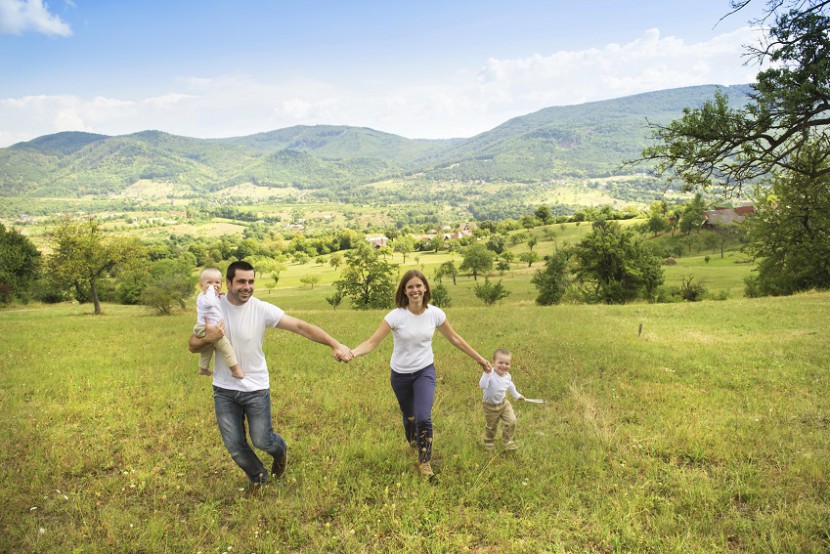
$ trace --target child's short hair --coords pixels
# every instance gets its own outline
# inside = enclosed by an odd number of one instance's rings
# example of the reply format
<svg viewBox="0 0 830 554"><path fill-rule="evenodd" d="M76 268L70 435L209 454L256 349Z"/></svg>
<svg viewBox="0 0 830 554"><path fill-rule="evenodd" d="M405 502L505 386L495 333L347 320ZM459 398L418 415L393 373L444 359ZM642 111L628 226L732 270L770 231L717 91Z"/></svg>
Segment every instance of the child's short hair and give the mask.
<svg viewBox="0 0 830 554"><path fill-rule="evenodd" d="M204 279L205 279L207 274L216 272L220 277L221 280L222 275L221 271L217 268L212 267L208 267L203 269L200 273L199 278L200 282Z"/></svg>
<svg viewBox="0 0 830 554"><path fill-rule="evenodd" d="M512 352L509 350L502 348L495 350L492 357L495 360L496 357L500 355L507 357L511 357L512 359Z"/></svg>

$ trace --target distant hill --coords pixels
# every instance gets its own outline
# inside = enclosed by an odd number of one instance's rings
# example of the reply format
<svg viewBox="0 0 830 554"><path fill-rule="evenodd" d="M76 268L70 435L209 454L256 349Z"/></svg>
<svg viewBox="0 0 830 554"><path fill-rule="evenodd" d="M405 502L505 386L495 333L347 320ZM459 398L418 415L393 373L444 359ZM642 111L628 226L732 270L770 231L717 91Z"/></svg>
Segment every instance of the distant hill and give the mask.
<svg viewBox="0 0 830 554"><path fill-rule="evenodd" d="M665 123L681 116L684 108L697 107L721 89L735 105L745 101L749 85L730 87L702 86L668 90L579 105L548 108L510 120L494 129L467 139L437 140L415 140L360 127L336 126L298 126L242 137L219 139L194 139L151 130L117 137L77 132L58 133L0 149L0 197L39 197L96 195L119 192L142 179L168 182L191 192L213 191L247 182L270 187L322 188L355 186L389 178L414 175L430 180L533 182L573 176L597 177L618 173L621 162L635 158L648 143L647 121Z"/></svg>

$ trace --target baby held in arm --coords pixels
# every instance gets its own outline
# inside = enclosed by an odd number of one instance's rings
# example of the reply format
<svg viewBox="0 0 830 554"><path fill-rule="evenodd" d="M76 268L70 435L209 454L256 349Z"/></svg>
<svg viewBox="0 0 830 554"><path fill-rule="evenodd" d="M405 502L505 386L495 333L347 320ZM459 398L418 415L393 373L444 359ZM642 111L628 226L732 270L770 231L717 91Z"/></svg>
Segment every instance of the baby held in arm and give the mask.
<svg viewBox="0 0 830 554"><path fill-rule="evenodd" d="M197 310L197 322L193 329L193 333L196 337L204 338L207 324L216 325L223 321L222 313L219 301L222 285L222 273L216 268L207 268L201 272L199 284L202 292L197 296L196 304ZM199 353L199 373L203 375L212 375L210 364L214 351L222 355L233 377L240 379L244 378L244 373L240 367L235 355L232 345L228 339L224 336L213 344L213 348L208 348Z"/></svg>

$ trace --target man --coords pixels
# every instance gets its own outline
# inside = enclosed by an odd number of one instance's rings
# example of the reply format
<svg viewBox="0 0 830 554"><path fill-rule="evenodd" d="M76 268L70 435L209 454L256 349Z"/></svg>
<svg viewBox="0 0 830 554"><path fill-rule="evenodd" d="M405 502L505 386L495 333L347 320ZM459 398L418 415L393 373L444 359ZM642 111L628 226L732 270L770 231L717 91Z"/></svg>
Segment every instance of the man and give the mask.
<svg viewBox="0 0 830 554"><path fill-rule="evenodd" d="M271 416L270 381L267 364L262 348L266 328L275 327L296 333L312 341L330 346L334 357L341 362L352 358L348 348L337 341L320 328L286 314L276 306L253 297L255 276L254 268L248 262L238 261L229 265L226 275L227 294L220 297L224 321L207 325L203 339L191 334L188 349L194 353L202 351L227 334L233 347L240 366L245 374L243 379L234 378L221 355L216 357L213 378L214 404L217 421L224 444L234 461L241 467L254 487L267 481L268 472L247 441L244 420L247 420L250 437L254 446L270 454L273 458L271 473L277 479L285 472L287 447L284 439L273 431Z"/></svg>

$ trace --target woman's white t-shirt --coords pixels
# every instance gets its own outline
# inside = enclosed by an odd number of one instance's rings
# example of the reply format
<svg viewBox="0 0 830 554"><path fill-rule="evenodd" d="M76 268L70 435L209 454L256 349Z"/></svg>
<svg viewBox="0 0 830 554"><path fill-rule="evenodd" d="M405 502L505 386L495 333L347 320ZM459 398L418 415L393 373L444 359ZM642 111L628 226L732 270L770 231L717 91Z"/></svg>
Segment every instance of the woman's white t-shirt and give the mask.
<svg viewBox="0 0 830 554"><path fill-rule="evenodd" d="M432 349L432 340L435 329L446 321L446 315L441 309L435 306L429 305L421 315L416 315L406 308L398 308L388 313L384 319L393 331L394 347L390 363L392 370L399 373L414 373L434 363L434 355Z"/></svg>
<svg viewBox="0 0 830 554"><path fill-rule="evenodd" d="M232 344L241 369L246 373L244 379L237 379L232 376L222 356L215 357L213 385L226 389L249 392L270 388L268 368L262 347L266 328L277 326L285 312L276 306L253 297L240 306L233 305L227 299L226 294L220 297L220 303L225 323L225 335Z"/></svg>

